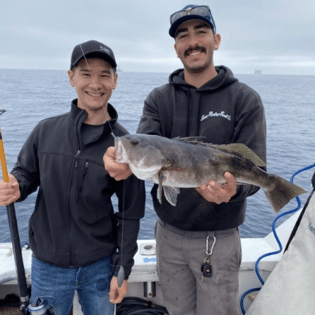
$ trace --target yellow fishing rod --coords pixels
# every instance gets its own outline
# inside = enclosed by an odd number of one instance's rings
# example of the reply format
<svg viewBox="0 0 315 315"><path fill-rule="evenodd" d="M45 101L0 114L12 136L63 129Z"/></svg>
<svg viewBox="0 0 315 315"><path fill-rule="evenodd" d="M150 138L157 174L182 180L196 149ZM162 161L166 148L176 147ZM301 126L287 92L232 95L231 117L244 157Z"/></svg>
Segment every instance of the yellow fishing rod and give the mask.
<svg viewBox="0 0 315 315"><path fill-rule="evenodd" d="M19 292L21 305L20 308L22 314L29 314L27 309L29 301L29 295L28 293L26 279L21 249L17 223L15 210L14 203L6 206L9 224L11 237L15 263ZM9 182L9 178L8 174L3 142L2 135L1 126L0 129L0 156L2 171L3 178L4 182ZM0 110L0 115L6 111L4 110Z"/></svg>

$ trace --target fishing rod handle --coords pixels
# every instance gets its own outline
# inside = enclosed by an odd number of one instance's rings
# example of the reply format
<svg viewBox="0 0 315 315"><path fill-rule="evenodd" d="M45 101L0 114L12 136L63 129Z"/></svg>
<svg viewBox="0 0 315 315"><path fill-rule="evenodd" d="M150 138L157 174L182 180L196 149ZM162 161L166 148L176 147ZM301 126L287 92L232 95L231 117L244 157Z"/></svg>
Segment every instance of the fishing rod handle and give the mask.
<svg viewBox="0 0 315 315"><path fill-rule="evenodd" d="M3 178L4 182L9 182L9 178L8 176L6 160L4 150L4 148L2 136L2 131L0 126L0 155L1 163Z"/></svg>

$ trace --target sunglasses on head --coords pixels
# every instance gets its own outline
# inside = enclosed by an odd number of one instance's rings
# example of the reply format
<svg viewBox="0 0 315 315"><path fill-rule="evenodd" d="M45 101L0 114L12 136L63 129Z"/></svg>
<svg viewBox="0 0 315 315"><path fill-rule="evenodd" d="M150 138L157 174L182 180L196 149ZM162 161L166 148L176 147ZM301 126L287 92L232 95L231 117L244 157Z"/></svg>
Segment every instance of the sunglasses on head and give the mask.
<svg viewBox="0 0 315 315"><path fill-rule="evenodd" d="M200 16L209 20L212 25L214 30L215 30L215 25L209 6L203 5L201 6L192 7L182 10L178 11L174 13L170 16L170 21L171 25L181 18L188 15L195 15Z"/></svg>

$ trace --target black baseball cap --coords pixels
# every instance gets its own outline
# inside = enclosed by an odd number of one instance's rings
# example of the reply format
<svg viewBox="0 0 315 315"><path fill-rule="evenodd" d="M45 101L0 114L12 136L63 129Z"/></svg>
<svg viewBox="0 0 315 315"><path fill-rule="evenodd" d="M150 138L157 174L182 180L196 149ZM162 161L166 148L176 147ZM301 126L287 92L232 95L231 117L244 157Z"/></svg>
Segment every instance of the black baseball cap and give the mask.
<svg viewBox="0 0 315 315"><path fill-rule="evenodd" d="M99 58L104 60L108 62L115 68L117 67L114 54L111 48L100 42L93 40L91 40L77 45L73 50L71 58L71 62L70 69L77 65L80 60L86 57L86 58L90 57Z"/></svg>
<svg viewBox="0 0 315 315"><path fill-rule="evenodd" d="M180 25L189 20L195 19L203 21L208 24L209 24L212 29L213 29L214 33L216 32L216 26L210 9L209 6L205 5L198 5L190 4L186 6L181 10L174 13L170 16L170 23L171 25L169 31L169 35L174 38L175 38L177 33L177 29Z"/></svg>

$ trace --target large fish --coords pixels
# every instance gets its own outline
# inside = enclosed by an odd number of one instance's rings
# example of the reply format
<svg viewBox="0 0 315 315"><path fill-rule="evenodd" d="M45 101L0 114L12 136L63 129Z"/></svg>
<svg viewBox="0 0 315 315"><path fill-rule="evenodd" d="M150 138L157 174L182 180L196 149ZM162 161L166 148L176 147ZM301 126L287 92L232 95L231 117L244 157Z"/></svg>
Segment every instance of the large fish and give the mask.
<svg viewBox="0 0 315 315"><path fill-rule="evenodd" d="M177 196L180 192L179 188L194 188L207 183L212 179L216 181L220 184L224 184L225 180L223 176L225 172L229 172L234 175L238 184L249 184L261 187L264 191L269 202L274 211L277 212L293 198L307 192L301 188L276 175L270 174L261 169L265 164L257 155L244 144L236 143L225 145L215 145L198 141L196 138L181 138L169 139L161 136L137 134L121 136L115 140L115 144L117 155L117 162L122 163L128 163L131 170L139 179L151 181L159 185L157 193L158 200L162 203L162 187L166 200L175 207Z"/></svg>

